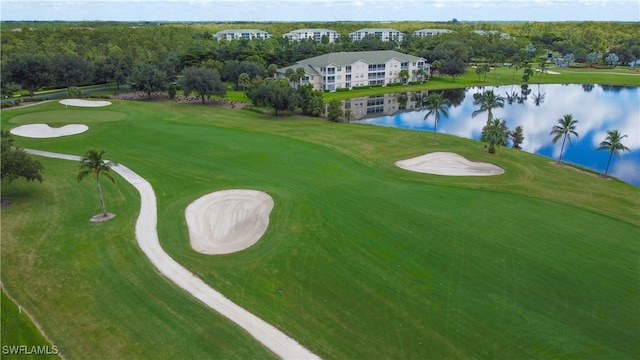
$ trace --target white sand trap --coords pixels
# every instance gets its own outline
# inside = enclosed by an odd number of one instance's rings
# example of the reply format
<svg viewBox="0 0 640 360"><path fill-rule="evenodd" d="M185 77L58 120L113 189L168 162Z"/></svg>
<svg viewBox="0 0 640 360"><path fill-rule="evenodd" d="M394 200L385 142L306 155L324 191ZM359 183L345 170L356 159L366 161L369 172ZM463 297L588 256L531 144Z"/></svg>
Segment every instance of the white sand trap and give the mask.
<svg viewBox="0 0 640 360"><path fill-rule="evenodd" d="M227 254L243 250L255 244L266 231L269 223L269 215L274 205L273 199L266 193L255 190L237 190L224 190L208 194L191 203L185 210L185 216L189 231L190 242L193 249L204 254Z"/></svg>
<svg viewBox="0 0 640 360"><path fill-rule="evenodd" d="M462 156L455 153L445 152L433 152L413 158L398 161L394 164L399 167L411 171L431 174L453 176L483 176L498 175L504 173L504 169L492 164L483 162L472 162Z"/></svg>
<svg viewBox="0 0 640 360"><path fill-rule="evenodd" d="M545 73L552 75L557 75L561 74L561 73L549 70L544 70L544 74ZM537 73L538 72L542 71L540 69L536 69Z"/></svg>
<svg viewBox="0 0 640 360"><path fill-rule="evenodd" d="M87 100L79 99L64 99L59 101L61 104L70 106L85 107L102 107L111 105L112 103L108 101Z"/></svg>
<svg viewBox="0 0 640 360"><path fill-rule="evenodd" d="M81 124L73 124L67 125L57 128L50 127L48 124L28 124L11 129L10 132L15 135L32 138L51 138L67 136L83 133L88 130L88 126Z"/></svg>
<svg viewBox="0 0 640 360"><path fill-rule="evenodd" d="M149 182L121 163L112 169L138 190L140 197L140 210L135 228L135 235L139 247L159 272L178 286L209 307L236 323L273 352L281 359L321 359L291 337L228 299L177 262L163 250L158 237L157 228L157 202L154 190ZM49 157L69 160L77 162L82 158L76 155L69 155L36 150L25 149L28 153Z"/></svg>

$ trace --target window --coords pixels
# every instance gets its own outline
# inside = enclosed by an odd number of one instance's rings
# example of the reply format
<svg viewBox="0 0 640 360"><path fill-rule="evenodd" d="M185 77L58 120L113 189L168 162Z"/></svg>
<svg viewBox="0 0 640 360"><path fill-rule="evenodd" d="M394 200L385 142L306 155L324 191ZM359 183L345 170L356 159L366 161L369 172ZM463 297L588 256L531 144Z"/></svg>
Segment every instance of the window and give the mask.
<svg viewBox="0 0 640 360"><path fill-rule="evenodd" d="M338 66L337 69L337 71L342 71L341 68L341 66Z"/></svg>
<svg viewBox="0 0 640 360"><path fill-rule="evenodd" d="M345 77L346 82L347 81L351 81L351 74L347 74Z"/></svg>
<svg viewBox="0 0 640 360"><path fill-rule="evenodd" d="M331 83L335 82L335 76L328 76L327 79L327 83Z"/></svg>
<svg viewBox="0 0 640 360"><path fill-rule="evenodd" d="M342 76L341 75L337 75L337 80L341 80L342 78Z"/></svg>
<svg viewBox="0 0 640 360"><path fill-rule="evenodd" d="M335 74L335 68L327 68L327 73L330 74Z"/></svg>
<svg viewBox="0 0 640 360"><path fill-rule="evenodd" d="M346 66L345 71L346 69L346 73L350 73L351 71L351 66Z"/></svg>

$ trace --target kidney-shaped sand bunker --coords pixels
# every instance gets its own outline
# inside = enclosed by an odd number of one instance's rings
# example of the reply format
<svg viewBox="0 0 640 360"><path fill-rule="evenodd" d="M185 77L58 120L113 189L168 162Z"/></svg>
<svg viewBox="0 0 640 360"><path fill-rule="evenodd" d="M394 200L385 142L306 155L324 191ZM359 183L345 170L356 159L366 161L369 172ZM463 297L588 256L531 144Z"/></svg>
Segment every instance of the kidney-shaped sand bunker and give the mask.
<svg viewBox="0 0 640 360"><path fill-rule="evenodd" d="M456 153L444 152L433 152L410 159L402 160L396 162L396 166L411 171L431 174L451 176L488 176L503 174L505 170L493 164L482 162L473 162Z"/></svg>
<svg viewBox="0 0 640 360"><path fill-rule="evenodd" d="M267 194L258 190L233 189L214 192L203 196L190 204L185 210L185 215L189 233L190 243L193 249L198 252L211 255L218 254L227 254L243 250L255 244L266 231L269 223L269 215L274 205L274 200Z"/></svg>

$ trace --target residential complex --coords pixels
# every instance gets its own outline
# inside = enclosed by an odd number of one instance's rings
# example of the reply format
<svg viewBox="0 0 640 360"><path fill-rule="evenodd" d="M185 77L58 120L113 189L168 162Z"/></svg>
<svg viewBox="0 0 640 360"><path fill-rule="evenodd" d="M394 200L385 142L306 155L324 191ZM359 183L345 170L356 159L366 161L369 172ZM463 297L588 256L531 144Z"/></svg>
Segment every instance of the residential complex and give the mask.
<svg viewBox="0 0 640 360"><path fill-rule="evenodd" d="M366 28L355 31L349 34L350 38L354 41L359 41L363 39L366 35L372 35L380 38L383 42L389 41L393 41L402 42L404 39L404 34L401 32L393 29L387 28Z"/></svg>
<svg viewBox="0 0 640 360"><path fill-rule="evenodd" d="M295 70L301 67L305 70L305 76L301 83L309 83L313 85L314 90L333 91L337 89L346 88L350 89L356 86L383 85L406 81L423 81L429 78L430 67L426 59L390 50L381 51L345 52L331 53L299 61L288 67L278 69L276 76L283 79L288 68ZM402 70L407 70L407 78L403 79L401 75Z"/></svg>
<svg viewBox="0 0 640 360"><path fill-rule="evenodd" d="M494 30L488 30L490 31L482 30L473 30L472 32L482 36L499 36L503 39L509 39L512 37L508 34L504 33Z"/></svg>
<svg viewBox="0 0 640 360"><path fill-rule="evenodd" d="M451 30L445 29L423 29L421 30L417 30L413 32L413 36L416 37L421 37L434 36L438 35L452 32Z"/></svg>
<svg viewBox="0 0 640 360"><path fill-rule="evenodd" d="M229 30L224 30L216 33L212 36L218 40L225 40L229 41L237 39L267 39L272 37L272 35L264 31L255 29L231 29Z"/></svg>
<svg viewBox="0 0 640 360"><path fill-rule="evenodd" d="M323 36L326 36L329 43L331 43L338 39L340 36L336 31L327 29L298 29L282 35L287 38L291 41L298 41L306 39L312 39L317 42L321 42Z"/></svg>

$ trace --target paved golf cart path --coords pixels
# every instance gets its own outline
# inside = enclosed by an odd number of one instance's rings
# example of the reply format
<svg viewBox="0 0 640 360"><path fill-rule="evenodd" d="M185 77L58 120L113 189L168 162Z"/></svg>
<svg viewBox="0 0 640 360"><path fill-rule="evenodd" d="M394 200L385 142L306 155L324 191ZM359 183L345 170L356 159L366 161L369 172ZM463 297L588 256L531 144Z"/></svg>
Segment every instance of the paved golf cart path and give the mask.
<svg viewBox="0 0 640 360"><path fill-rule="evenodd" d="M120 164L112 169L135 187L141 195L141 207L139 216L136 223L135 232L138 245L151 262L161 273L180 287L211 308L236 323L248 332L257 340L282 359L319 359L319 357L279 330L231 301L218 292L173 259L163 250L159 242L157 230L157 205L154 191L150 183L127 167ZM31 154L48 157L76 161L81 161L80 156L62 154L36 150L26 150Z"/></svg>

